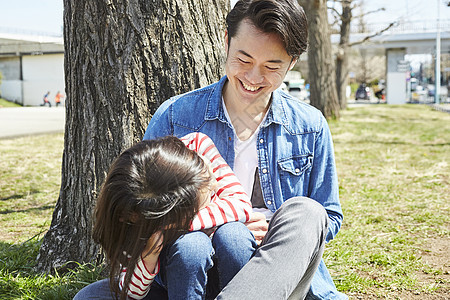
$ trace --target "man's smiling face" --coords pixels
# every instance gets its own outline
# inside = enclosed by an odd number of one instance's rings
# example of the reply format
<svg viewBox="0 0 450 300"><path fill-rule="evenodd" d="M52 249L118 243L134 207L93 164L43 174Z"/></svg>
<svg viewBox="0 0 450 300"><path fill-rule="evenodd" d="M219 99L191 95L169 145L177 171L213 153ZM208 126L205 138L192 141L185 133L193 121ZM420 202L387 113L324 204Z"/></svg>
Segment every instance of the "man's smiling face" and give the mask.
<svg viewBox="0 0 450 300"><path fill-rule="evenodd" d="M283 43L279 36L273 33L264 33L247 20L243 20L240 25L236 35L230 39L228 44L228 32L226 35L225 40L227 52L226 73L229 80L225 96L232 97L243 104L255 104L268 105L272 92L280 86L289 68L295 64L291 57L287 54Z"/></svg>

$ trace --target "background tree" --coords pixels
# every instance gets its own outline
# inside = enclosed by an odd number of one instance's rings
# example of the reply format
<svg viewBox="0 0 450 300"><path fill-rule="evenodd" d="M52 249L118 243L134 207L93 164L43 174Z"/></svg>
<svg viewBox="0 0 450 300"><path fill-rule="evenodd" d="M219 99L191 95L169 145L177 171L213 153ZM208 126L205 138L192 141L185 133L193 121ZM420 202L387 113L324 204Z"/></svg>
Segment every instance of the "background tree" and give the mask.
<svg viewBox="0 0 450 300"><path fill-rule="evenodd" d="M340 38L336 58L336 85L340 108L344 110L347 106L346 88L348 84L348 72L349 74L348 65L348 53L350 33L350 28L352 17L352 8L351 6L352 0L341 0L342 9L342 13L339 14L340 18Z"/></svg>
<svg viewBox="0 0 450 300"><path fill-rule="evenodd" d="M340 35L336 56L336 85L340 108L344 110L347 106L346 88L348 84L349 68L349 49L353 46L364 43L374 37L381 34L389 29L397 23L394 22L391 23L384 28L357 41L350 43L351 22L354 20L354 15L353 11L358 8L360 9L361 13L357 16L359 21L358 28L360 33L366 33L366 25L363 20L364 16L381 11L386 10L383 7L376 10L363 13L364 1L346 0L333 0L333 6L329 7L334 18L334 22L332 22L331 26L339 25L338 31ZM361 67L363 70L364 78L368 78L366 52L362 50L361 53L362 60ZM337 3L340 9L335 8Z"/></svg>
<svg viewBox="0 0 450 300"><path fill-rule="evenodd" d="M122 150L141 139L151 117L162 101L172 96L215 81L220 77L223 48L224 19L228 8L228 1L212 0L165 0L149 1L127 0L64 0L65 77L67 94L65 135L60 194L54 211L50 229L45 236L39 253L37 269L41 271L50 271L54 268L58 268L70 261L86 262L95 259L98 253L98 246L91 241L92 212L97 194L112 161Z"/></svg>
<svg viewBox="0 0 450 300"><path fill-rule="evenodd" d="M325 117L339 118L339 111L340 107L338 101L336 86L334 61L330 38L330 29L327 12L327 0L299 0L299 4L304 8L308 19L309 31L308 61L309 71L310 95L310 104L322 111Z"/></svg>

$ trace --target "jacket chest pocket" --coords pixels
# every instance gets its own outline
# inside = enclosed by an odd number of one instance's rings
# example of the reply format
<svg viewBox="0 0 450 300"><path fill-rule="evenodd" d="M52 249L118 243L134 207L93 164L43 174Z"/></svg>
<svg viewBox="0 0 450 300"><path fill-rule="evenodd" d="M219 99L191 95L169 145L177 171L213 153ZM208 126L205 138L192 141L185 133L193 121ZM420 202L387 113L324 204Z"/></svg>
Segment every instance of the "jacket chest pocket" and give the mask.
<svg viewBox="0 0 450 300"><path fill-rule="evenodd" d="M290 198L298 196L308 196L308 189L310 173L312 165L313 155L311 154L305 154L307 155L302 155L290 157L285 159L278 160L278 164L280 180L280 185L282 192L284 202L285 201Z"/></svg>

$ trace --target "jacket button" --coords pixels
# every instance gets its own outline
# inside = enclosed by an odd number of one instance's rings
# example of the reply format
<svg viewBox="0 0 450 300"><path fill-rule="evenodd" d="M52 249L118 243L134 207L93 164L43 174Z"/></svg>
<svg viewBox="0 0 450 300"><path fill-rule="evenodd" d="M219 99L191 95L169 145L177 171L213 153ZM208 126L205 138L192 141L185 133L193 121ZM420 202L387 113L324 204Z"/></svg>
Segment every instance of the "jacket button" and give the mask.
<svg viewBox="0 0 450 300"><path fill-rule="evenodd" d="M270 205L273 203L271 201L267 201L267 204Z"/></svg>
<svg viewBox="0 0 450 300"><path fill-rule="evenodd" d="M262 145L263 141L264 143L264 139L261 138L259 141Z"/></svg>
<svg viewBox="0 0 450 300"><path fill-rule="evenodd" d="M299 173L300 171L299 167L298 169L297 167L295 170L296 173Z"/></svg>
<svg viewBox="0 0 450 300"><path fill-rule="evenodd" d="M265 167L262 171L263 174L266 174L268 172L266 168Z"/></svg>
<svg viewBox="0 0 450 300"><path fill-rule="evenodd" d="M232 137L227 138L229 139L229 141L233 140L230 138Z"/></svg>

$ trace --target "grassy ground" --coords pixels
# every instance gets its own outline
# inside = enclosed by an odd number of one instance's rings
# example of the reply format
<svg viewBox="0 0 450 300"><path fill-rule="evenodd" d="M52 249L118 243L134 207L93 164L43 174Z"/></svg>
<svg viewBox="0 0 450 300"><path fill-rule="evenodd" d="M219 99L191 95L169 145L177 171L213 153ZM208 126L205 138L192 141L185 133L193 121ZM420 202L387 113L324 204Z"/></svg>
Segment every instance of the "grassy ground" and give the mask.
<svg viewBox="0 0 450 300"><path fill-rule="evenodd" d="M353 299L448 299L450 292L450 222L448 218L450 207L450 114L434 111L426 106L398 106L370 105L348 109L342 113L342 120L330 124L334 139L337 165L340 181L340 195L345 216L342 228L337 238L328 244L324 257L339 290L346 292ZM81 286L98 278L99 269L88 265L66 275L44 276L33 273L32 269L43 232L50 225L52 209L58 197L60 178L60 170L63 142L63 134L4 140L0 140L0 299L70 299Z"/></svg>
<svg viewBox="0 0 450 300"><path fill-rule="evenodd" d="M0 151L2 159L0 161L0 211L2 215L0 226L0 240L6 242L22 242L47 229L51 221L50 217L59 192L61 167L63 147L63 134L39 136L0 140Z"/></svg>
<svg viewBox="0 0 450 300"><path fill-rule="evenodd" d="M70 272L64 275L43 276L32 271L38 252L42 236L49 226L51 221L51 215L59 193L61 167L63 148L63 134L52 134L52 135L25 137L13 139L0 140L0 243L0 299L72 299L76 292L85 285L98 279L101 269L88 265L83 266L76 272Z"/></svg>
<svg viewBox="0 0 450 300"><path fill-rule="evenodd" d="M330 243L325 256L334 276L338 288L363 299L370 299L378 297L394 299L448 299L450 292L449 212L450 206L450 114L433 111L425 106L388 106L372 105L347 110L340 121L331 124L335 145L337 165L340 181L340 194L345 217L343 226L337 239Z"/></svg>
<svg viewBox="0 0 450 300"><path fill-rule="evenodd" d="M0 98L0 108L5 107L21 107L21 105L8 101L2 98Z"/></svg>

